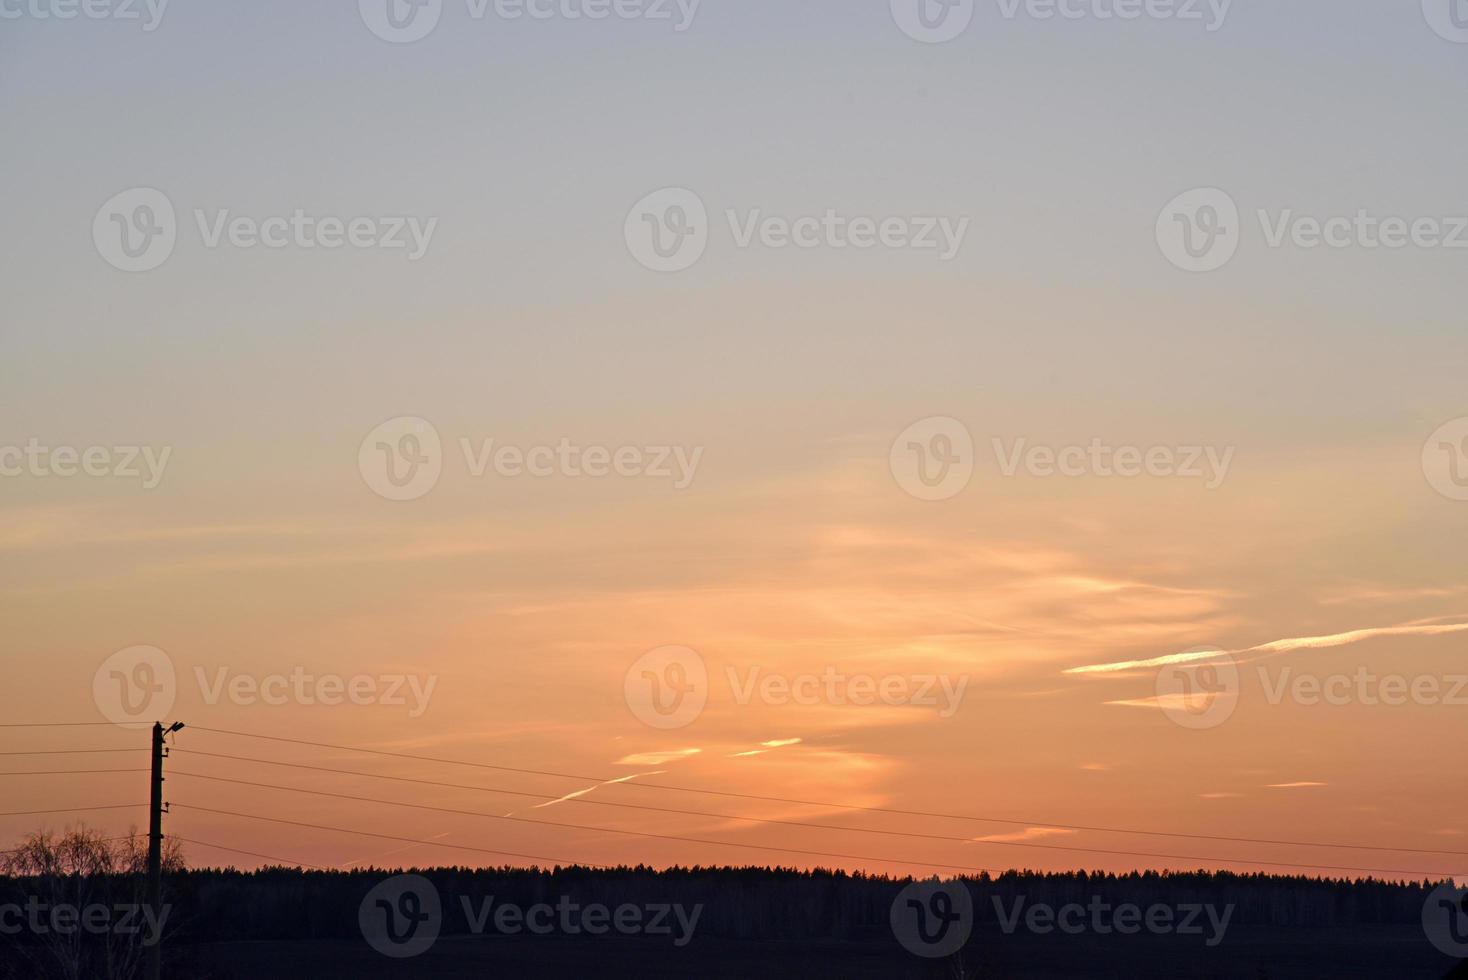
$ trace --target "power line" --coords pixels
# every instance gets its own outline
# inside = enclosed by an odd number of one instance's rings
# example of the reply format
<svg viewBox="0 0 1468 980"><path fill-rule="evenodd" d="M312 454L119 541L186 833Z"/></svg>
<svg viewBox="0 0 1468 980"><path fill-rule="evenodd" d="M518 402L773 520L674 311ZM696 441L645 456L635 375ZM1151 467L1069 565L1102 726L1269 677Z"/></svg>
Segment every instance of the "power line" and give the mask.
<svg viewBox="0 0 1468 980"><path fill-rule="evenodd" d="M469 790L493 794L642 811L743 821L816 829L902 837L950 842L969 842L972 838L868 828L854 827L670 808L591 799L558 797L548 794L369 773L326 767L315 766L179 749L189 754L254 762L313 771L366 777L420 785ZM242 781L175 771L175 775L194 775L199 778L238 782ZM245 784L281 789L293 789L259 783Z"/></svg>
<svg viewBox="0 0 1468 980"><path fill-rule="evenodd" d="M123 804L60 808L24 811L18 811L0 812L0 817L27 816L57 813L82 812L140 807L148 807L149 803L136 803L134 804Z"/></svg>
<svg viewBox="0 0 1468 980"><path fill-rule="evenodd" d="M42 722L20 723L6 723L0 724L0 728L27 728L50 727L84 727L107 726L119 727L114 722L104 721L93 721L91 722Z"/></svg>
<svg viewBox="0 0 1468 980"><path fill-rule="evenodd" d="M680 815L724 819L811 829L858 833L956 843L1006 844L1015 842L977 840L972 837L846 826L662 807L580 798L566 799L547 794L387 775L221 754L179 749L178 751L192 754L345 775L359 776L420 785L477 791L491 794L515 796L559 802ZM196 777L301 792L317 792L211 776ZM1443 854L1461 853L1448 851L1420 851L1420 853ZM1309 865L1281 864L1290 867L1330 867ZM1201 860L1227 861L1232 859L1197 858ZM1363 848L1367 850L1397 850L1386 848ZM177 775L197 775L177 771ZM1083 848L1065 848L1069 850L1088 850Z"/></svg>
<svg viewBox="0 0 1468 980"><path fill-rule="evenodd" d="M960 865L845 854L696 838L596 826L563 823L388 800L176 771L174 775L351 801L401 807L534 825L709 845L794 853L816 856L961 870L986 870ZM1295 862L1284 862L1128 851L1010 841L989 841L961 838L962 843L1020 847L1119 856L1154 858L1222 864L1256 865L1365 873L1416 875L1463 876L1455 873L1323 865Z"/></svg>
<svg viewBox="0 0 1468 980"><path fill-rule="evenodd" d="M58 755L108 753L147 752L148 748L102 748L99 749L36 750L8 751L0 752L0 756Z"/></svg>
<svg viewBox="0 0 1468 980"><path fill-rule="evenodd" d="M434 846L545 862L570 867L608 867L603 865L497 850L363 831L325 825L313 824L233 811L176 803L171 803L174 807L306 828L351 834L427 846Z"/></svg>
<svg viewBox="0 0 1468 980"><path fill-rule="evenodd" d="M57 775L123 773L150 772L148 768L133 768L131 769L104 769L82 770L57 770L35 771L8 771L0 772L0 777L7 776Z"/></svg>
<svg viewBox="0 0 1468 980"><path fill-rule="evenodd" d="M132 839L131 835L125 835L107 838L101 838L99 842L106 843ZM19 847L8 849L0 849L0 854L13 854L18 853L26 849L25 844Z"/></svg>
<svg viewBox="0 0 1468 980"><path fill-rule="evenodd" d="M266 855L255 852L199 840L171 835L173 840L191 844L254 857L276 862L283 865L292 865L320 871L328 871L332 869L306 863Z"/></svg>
<svg viewBox="0 0 1468 980"><path fill-rule="evenodd" d="M863 812L1031 827L1235 843L1317 847L1352 850L1468 856L1468 851L1375 846L1345 843L1254 838L1061 823L1057 822L888 808L711 790L648 782L619 782L618 786L708 795L762 802L824 807ZM520 768L317 742L283 737L191 726L190 730L411 760L456 765L505 772L589 781L604 784L613 782L605 777ZM221 755L217 757L284 765L299 765ZM1289 867L1330 867L1321 865L1281 865ZM204 755L215 755L194 750L178 749ZM374 774L352 773L370 777Z"/></svg>

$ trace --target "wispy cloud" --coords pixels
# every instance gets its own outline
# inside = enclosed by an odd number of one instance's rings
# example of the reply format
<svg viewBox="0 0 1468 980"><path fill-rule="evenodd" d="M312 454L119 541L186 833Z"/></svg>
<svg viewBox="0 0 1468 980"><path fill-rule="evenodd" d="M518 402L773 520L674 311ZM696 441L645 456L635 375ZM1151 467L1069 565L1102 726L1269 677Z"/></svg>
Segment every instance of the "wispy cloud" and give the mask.
<svg viewBox="0 0 1468 980"><path fill-rule="evenodd" d="M633 753L616 760L614 764L621 765L653 766L660 765L690 757L699 754L702 750L697 748L682 749Z"/></svg>
<svg viewBox="0 0 1468 980"><path fill-rule="evenodd" d="M1306 781L1298 781L1285 783L1269 784L1265 788L1278 789L1315 788L1328 786L1326 782Z"/></svg>
<svg viewBox="0 0 1468 980"><path fill-rule="evenodd" d="M760 755L774 749L802 743L802 739L797 738L764 741L760 743L760 748L731 754L730 758L739 758Z"/></svg>
<svg viewBox="0 0 1468 980"><path fill-rule="evenodd" d="M1414 623L1395 626L1366 628L1333 634L1280 639L1251 647L1229 651L1207 650L1171 654L1145 659L1103 663L1070 668L1062 672L1066 674L1099 674L1206 661L1227 655L1232 656L1254 654L1273 655L1307 649L1326 649L1386 637L1409 636L1434 636L1468 631L1468 623Z"/></svg>
<svg viewBox="0 0 1468 980"><path fill-rule="evenodd" d="M1335 647L1377 638L1396 636L1433 636L1468 631L1468 623L1432 625L1410 625L1370 628L1329 635L1278 640L1239 652L1253 652L1278 653L1304 649L1321 649Z"/></svg>
<svg viewBox="0 0 1468 980"><path fill-rule="evenodd" d="M632 774L605 781L580 790L574 791L556 799L534 805L532 809L544 808L576 799L586 795L601 787L630 781L644 776L661 775L664 771Z"/></svg>
<svg viewBox="0 0 1468 980"><path fill-rule="evenodd" d="M972 838L973 842L1006 843L1025 842L1059 836L1074 835L1075 831L1067 829L1044 827L1030 827L1020 831L991 835L982 837Z"/></svg>
<svg viewBox="0 0 1468 980"><path fill-rule="evenodd" d="M1212 704L1214 698L1222 696L1213 692L1203 691L1194 693L1173 693L1134 699L1113 700L1102 703L1111 706L1127 706L1169 711L1204 711Z"/></svg>

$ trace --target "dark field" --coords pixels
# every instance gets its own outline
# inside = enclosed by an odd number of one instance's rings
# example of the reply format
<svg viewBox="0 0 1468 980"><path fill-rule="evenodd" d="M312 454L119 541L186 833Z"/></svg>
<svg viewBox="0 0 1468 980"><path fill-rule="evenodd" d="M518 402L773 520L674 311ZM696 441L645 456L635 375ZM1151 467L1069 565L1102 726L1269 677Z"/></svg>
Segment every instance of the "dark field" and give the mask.
<svg viewBox="0 0 1468 980"><path fill-rule="evenodd" d="M1448 977L1457 964L1427 944L1419 927L1379 927L1371 929L1282 929L1243 928L1214 950L1176 937L1047 937L976 930L963 959L968 972L957 972L947 961L921 961L891 942L774 942L696 941L680 951L650 939L616 938L445 937L425 955L404 962L386 959L359 942L248 942L221 944L187 950L197 977L230 980L276 976L288 978L538 978L641 977L669 980L689 978L866 978L1014 977L1050 980L1078 977L1123 978L1317 978L1321 977L1432 978Z"/></svg>
<svg viewBox="0 0 1468 980"><path fill-rule="evenodd" d="M841 873L745 868L554 870L436 868L407 873L196 870L167 875L166 902L170 908L164 976L178 980L253 980L257 978L681 978L949 978L1267 978L1468 976L1468 971L1428 940L1422 910L1439 907L1433 884L1202 873L1014 874L929 883ZM0 979L100 976L96 954L78 974L54 969L52 940L24 933L0 936ZM592 908L640 914L640 927L587 932ZM85 881L90 897L129 897L136 880ZM1122 910L1165 912L1172 928L1124 922ZM9 902L37 892L35 879L0 879ZM951 948L934 947L949 930L928 928L961 906ZM1018 908L1058 916L1049 923L1018 914ZM665 910L666 928L653 926L652 910ZM1069 932L1054 926L1068 908Z"/></svg>

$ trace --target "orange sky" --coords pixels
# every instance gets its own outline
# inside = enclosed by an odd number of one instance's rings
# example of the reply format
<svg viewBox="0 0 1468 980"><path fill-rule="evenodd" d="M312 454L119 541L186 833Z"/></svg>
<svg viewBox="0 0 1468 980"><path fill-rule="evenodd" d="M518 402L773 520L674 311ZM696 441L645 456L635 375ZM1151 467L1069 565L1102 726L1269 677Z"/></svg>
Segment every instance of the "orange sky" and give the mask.
<svg viewBox="0 0 1468 980"><path fill-rule="evenodd" d="M982 442L972 483L949 501L918 502L894 481L879 432L830 446L828 458L784 479L697 482L689 489L500 482L499 514L485 514L474 481L448 463L439 487L418 502L384 503L363 486L348 453L317 493L351 500L339 513L207 523L142 498L123 504L42 504L9 512L0 536L29 569L11 640L33 650L4 694L9 718L94 720L93 675L112 652L144 643L166 652L176 676L177 753L170 760L168 829L183 837L315 864L494 862L494 857L190 810L203 807L558 859L594 862L817 864L911 873L933 867L1194 867L1202 861L1054 849L1075 848L1238 859L1223 868L1310 866L1456 873L1458 857L1124 835L1042 826L1059 824L1460 851L1462 787L1445 778L1441 748L1456 739L1461 703L1364 704L1355 686L1333 704L1270 695L1302 674L1439 677L1443 702L1456 692L1468 598L1446 568L1396 569L1358 541L1362 515L1445 508L1412 469L1381 466L1341 498L1332 467L1245 456L1219 491L1164 478L1108 487L1101 479L1003 478ZM1240 680L1234 712L1214 728L1188 729L1169 720L1151 660L1202 647L1236 651ZM648 651L674 644L697 651L708 671L703 712L676 729L644 725L626 699L628 669ZM606 779L636 778L572 798L937 835L934 841L553 801L592 788L586 779L500 772L217 735L197 728L221 729ZM11 779L8 810L145 800L144 773ZM836 858L549 827L205 780L190 773L535 820L851 856ZM284 685L277 705L252 697L253 686L295 672L370 679L399 703L320 704ZM11 731L6 749L144 746L146 732L110 727ZM851 704L850 689L807 682L804 698L782 698L780 683L832 675L896 684L923 704ZM635 788L638 782L1012 821L982 823ZM269 766L190 753L209 752L540 794L518 797ZM24 757L12 769L142 767L145 755ZM62 818L4 817L10 836ZM196 846L195 861L256 860ZM111 829L143 816L124 812L88 818Z"/></svg>

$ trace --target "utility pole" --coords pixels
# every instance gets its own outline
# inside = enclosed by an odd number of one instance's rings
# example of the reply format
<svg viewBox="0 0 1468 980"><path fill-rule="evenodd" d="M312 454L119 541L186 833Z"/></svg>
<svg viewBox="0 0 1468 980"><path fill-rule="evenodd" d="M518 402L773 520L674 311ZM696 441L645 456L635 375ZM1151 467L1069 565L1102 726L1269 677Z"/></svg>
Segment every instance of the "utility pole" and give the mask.
<svg viewBox="0 0 1468 980"><path fill-rule="evenodd" d="M149 843L147 873L147 901L150 913L161 921L162 907L162 876L161 872L162 850L163 770L166 736L184 727L183 723L177 721L166 730L160 722L155 722L152 732L151 790ZM161 980L161 934L148 946L146 956L146 980Z"/></svg>

